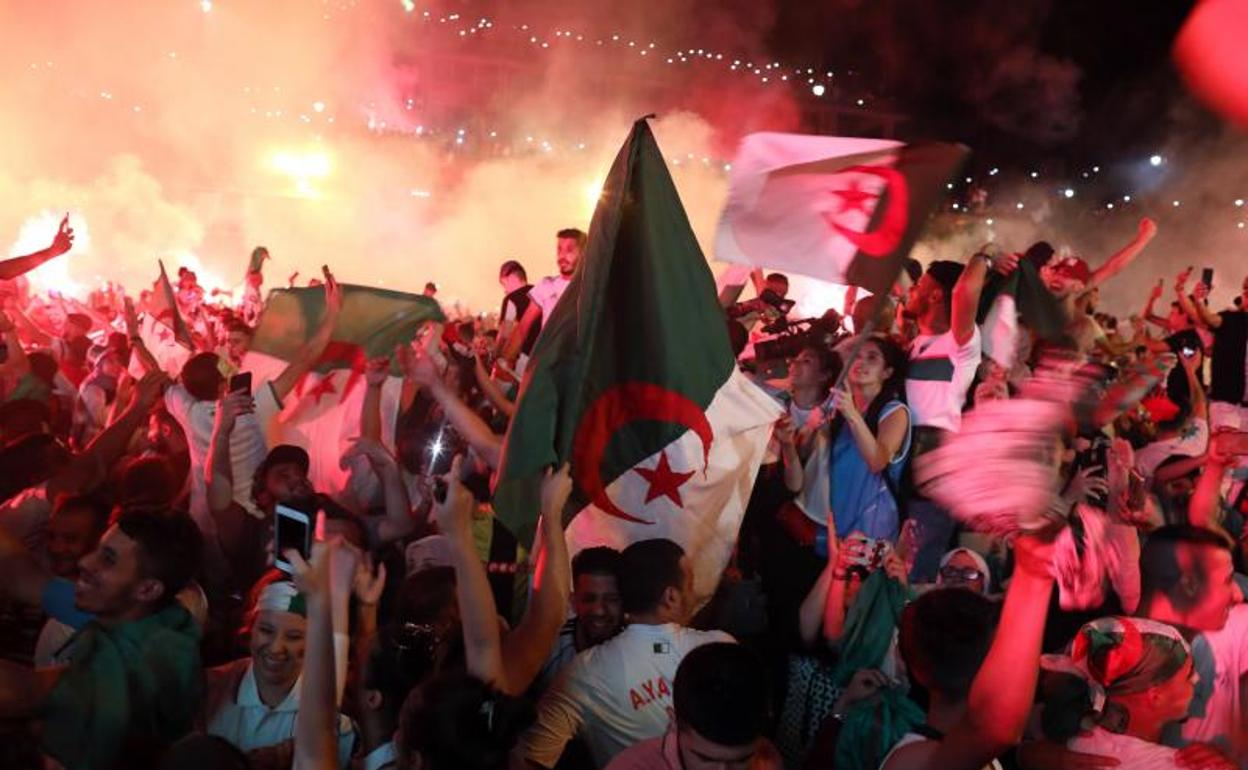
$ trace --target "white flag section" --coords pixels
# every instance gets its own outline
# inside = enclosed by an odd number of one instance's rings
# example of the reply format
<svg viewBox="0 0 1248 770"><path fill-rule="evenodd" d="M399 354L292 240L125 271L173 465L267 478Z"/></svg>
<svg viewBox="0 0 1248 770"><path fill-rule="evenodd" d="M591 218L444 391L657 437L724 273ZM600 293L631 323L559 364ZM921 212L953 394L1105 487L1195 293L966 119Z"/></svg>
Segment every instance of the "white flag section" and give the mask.
<svg viewBox="0 0 1248 770"><path fill-rule="evenodd" d="M718 390L705 413L714 433L707 457L699 435L691 430L608 485L607 494L616 506L644 523L619 518L591 505L576 515L566 530L571 553L602 544L621 550L632 542L663 537L681 544L693 565L695 594L700 604L710 598L733 551L744 512L775 421L783 414L777 402L733 367L732 374Z"/></svg>
<svg viewBox="0 0 1248 770"><path fill-rule="evenodd" d="M879 251L865 241L873 214L904 143L886 140L768 133L756 133L744 138L731 169L729 194L716 234L715 259L803 275L845 285L849 268L860 248L863 252Z"/></svg>
<svg viewBox="0 0 1248 770"><path fill-rule="evenodd" d="M178 378L185 363L191 355L191 351L176 341L174 333L169 326L149 315L145 315L140 322L139 336L162 370L172 378ZM132 354L128 369L131 375L141 379L145 370L135 354Z"/></svg>
<svg viewBox="0 0 1248 770"><path fill-rule="evenodd" d="M373 499L378 487L365 458L357 458L343 466L339 460L360 434L363 400L367 388L363 372L342 368L323 373L310 372L283 401L282 410L272 424L265 426L267 444L270 449L278 444L293 444L307 450L311 460L309 477L316 490L336 498L347 494L347 498L363 502ZM402 386L402 378L389 377L382 389L380 406L383 444L393 450L395 443L395 428ZM253 380L256 384L276 378L288 363L284 360L252 351L244 358L242 369L253 373Z"/></svg>

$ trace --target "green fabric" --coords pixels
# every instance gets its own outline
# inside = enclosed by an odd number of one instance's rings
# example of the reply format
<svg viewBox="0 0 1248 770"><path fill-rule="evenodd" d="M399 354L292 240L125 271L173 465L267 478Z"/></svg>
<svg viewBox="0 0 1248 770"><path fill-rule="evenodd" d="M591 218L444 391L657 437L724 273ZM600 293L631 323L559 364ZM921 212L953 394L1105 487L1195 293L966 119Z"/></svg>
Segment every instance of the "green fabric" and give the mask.
<svg viewBox="0 0 1248 770"><path fill-rule="evenodd" d="M574 277L544 326L527 367L515 415L509 429L493 503L500 518L523 543L531 541L537 520L540 483L544 469L572 459L574 438L586 410L613 387L630 382L655 385L689 400L704 412L735 366L713 279L648 123L638 120L614 161L589 229L588 242ZM633 419L615 429L596 469L604 487L685 433L689 426L667 421ZM589 500L578 482L567 511L581 510ZM591 470L572 467L574 479Z"/></svg>
<svg viewBox="0 0 1248 770"><path fill-rule="evenodd" d="M862 669L879 668L889 650L902 611L908 598L908 590L902 584L886 575L883 570L875 570L863 583L847 615L844 634L840 646L840 655L833 673L835 683L844 688L856 672Z"/></svg>
<svg viewBox="0 0 1248 770"><path fill-rule="evenodd" d="M1034 332L1040 337L1047 340L1058 340L1064 332L1066 320L1061 301L1048 290L1035 267L1030 261L1023 259L1010 275L1003 277L993 271L981 296L978 311L977 323L983 324L996 299L1003 294L1013 296L1020 324Z"/></svg>
<svg viewBox="0 0 1248 770"><path fill-rule="evenodd" d="M903 736L925 721L925 713L899 689L888 688L880 691L871 698L856 704L845 716L836 746L835 763L836 770L874 770L879 767L884 757Z"/></svg>
<svg viewBox="0 0 1248 770"><path fill-rule="evenodd" d="M158 260L160 274L151 298L151 308L157 321L163 323L173 330L176 341L193 350L195 348L190 331L178 310L175 292L168 278L163 262Z"/></svg>
<svg viewBox="0 0 1248 770"><path fill-rule="evenodd" d="M425 321L442 322L446 320L438 302L428 297L370 287L343 284L342 288L342 308L331 335L331 342L314 370L322 374L337 368L362 369L364 362L371 357L391 357L397 346L410 343ZM294 360L314 332L325 311L324 290L321 286L290 289L276 289L270 292L256 328L251 347L254 351L289 361ZM392 361L392 373L399 374L397 361Z"/></svg>
<svg viewBox="0 0 1248 770"><path fill-rule="evenodd" d="M199 651L200 630L184 607L175 604L140 620L106 628L93 620L71 640L70 663L54 687L45 708L42 740L45 750L70 770L89 770L112 767L128 742L149 747L172 743L191 729L203 693L202 670Z"/></svg>
<svg viewBox="0 0 1248 770"><path fill-rule="evenodd" d="M32 373L27 372L18 379L13 389L7 396L5 401L14 401L22 399L27 399L46 403L50 400L52 393L51 387L43 380Z"/></svg>

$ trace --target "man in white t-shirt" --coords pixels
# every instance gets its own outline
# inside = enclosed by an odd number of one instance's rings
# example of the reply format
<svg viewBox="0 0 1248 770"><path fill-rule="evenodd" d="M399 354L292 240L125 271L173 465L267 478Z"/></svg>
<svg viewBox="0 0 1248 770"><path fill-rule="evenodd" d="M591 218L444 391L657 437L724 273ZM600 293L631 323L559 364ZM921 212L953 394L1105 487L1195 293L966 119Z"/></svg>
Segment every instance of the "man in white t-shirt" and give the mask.
<svg viewBox="0 0 1248 770"><path fill-rule="evenodd" d="M994 259L983 253L977 253L966 266L950 261L934 261L911 289L905 309L906 314L915 320L919 333L911 343L909 367L906 380L906 396L914 426L913 458L939 445L942 435L958 431L967 393L982 358L982 341L976 318L980 298L990 267L995 266L1001 274L1008 274L1018 266L1018 255L1003 255ZM909 502L907 514L919 522L919 545L910 579L919 582L934 582L941 556L947 551L955 526L948 513L931 501L916 495Z"/></svg>
<svg viewBox="0 0 1248 770"><path fill-rule="evenodd" d="M692 612L692 571L682 548L670 540L658 539L637 542L622 551L620 569L620 588L625 612L629 615L630 625L613 639L579 654L564 670L539 702L537 722L523 739L525 754L531 763L548 768L555 766L569 741L578 736L585 740L596 766L605 767L617 754L640 742L663 735L668 726L676 671L687 653L705 643L734 641L730 635L719 631L702 632L684 627Z"/></svg>
<svg viewBox="0 0 1248 770"><path fill-rule="evenodd" d="M236 417L236 427L230 435L230 456L232 468L233 500L252 516L262 516L252 498L251 489L253 474L267 456L266 427L281 412L283 399L293 390L300 378L310 371L327 346L342 303L341 289L327 268L325 273L325 312L315 332L293 361L274 380L264 380L252 383L253 407ZM205 536L207 552L205 557L210 568L224 567L224 558L217 540L217 527L209 503L205 469L220 399L227 395L228 381L221 375L219 357L214 353L199 353L188 359L181 372L180 381L164 391L165 408L184 430L189 445L191 492L189 512ZM134 319L128 319L133 348L147 371L158 371L159 366L138 336Z"/></svg>
<svg viewBox="0 0 1248 770"><path fill-rule="evenodd" d="M516 325L504 349L503 357L510 361L514 360L532 328L544 326L572 279L587 242L587 234L578 229L569 228L558 231L556 235L557 244L556 255L559 275L542 278L529 292L529 304L520 320Z"/></svg>

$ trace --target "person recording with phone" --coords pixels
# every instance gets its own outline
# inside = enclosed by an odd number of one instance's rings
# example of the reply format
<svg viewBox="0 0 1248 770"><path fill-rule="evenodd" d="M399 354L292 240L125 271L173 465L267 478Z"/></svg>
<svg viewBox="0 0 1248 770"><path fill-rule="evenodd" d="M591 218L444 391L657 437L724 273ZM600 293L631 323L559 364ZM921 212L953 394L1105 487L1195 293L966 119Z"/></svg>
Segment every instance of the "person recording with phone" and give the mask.
<svg viewBox="0 0 1248 770"><path fill-rule="evenodd" d="M1208 306L1206 301L1212 288L1212 270L1206 270L1190 295L1185 288L1192 271L1190 266L1176 278L1175 287L1177 298L1182 308L1197 326L1211 331L1213 335L1210 394L1209 420L1212 428L1227 427L1238 430L1248 430L1248 312L1243 309L1243 301L1248 299L1248 275L1242 281L1240 294L1241 306L1237 309L1229 309L1214 313Z"/></svg>

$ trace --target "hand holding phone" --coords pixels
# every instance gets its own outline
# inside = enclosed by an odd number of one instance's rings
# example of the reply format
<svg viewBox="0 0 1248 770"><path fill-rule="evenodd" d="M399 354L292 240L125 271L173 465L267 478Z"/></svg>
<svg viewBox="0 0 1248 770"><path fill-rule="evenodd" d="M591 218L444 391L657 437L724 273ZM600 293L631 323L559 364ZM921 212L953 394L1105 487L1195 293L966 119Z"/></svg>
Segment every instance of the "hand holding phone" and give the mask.
<svg viewBox="0 0 1248 770"><path fill-rule="evenodd" d="M292 572L292 566L283 555L290 550L295 550L306 560L310 557L313 528L309 514L279 503L275 509L275 566L288 574Z"/></svg>
<svg viewBox="0 0 1248 770"><path fill-rule="evenodd" d="M252 374L249 370L235 374L229 380L228 390L230 393L243 392L250 394L252 389Z"/></svg>

